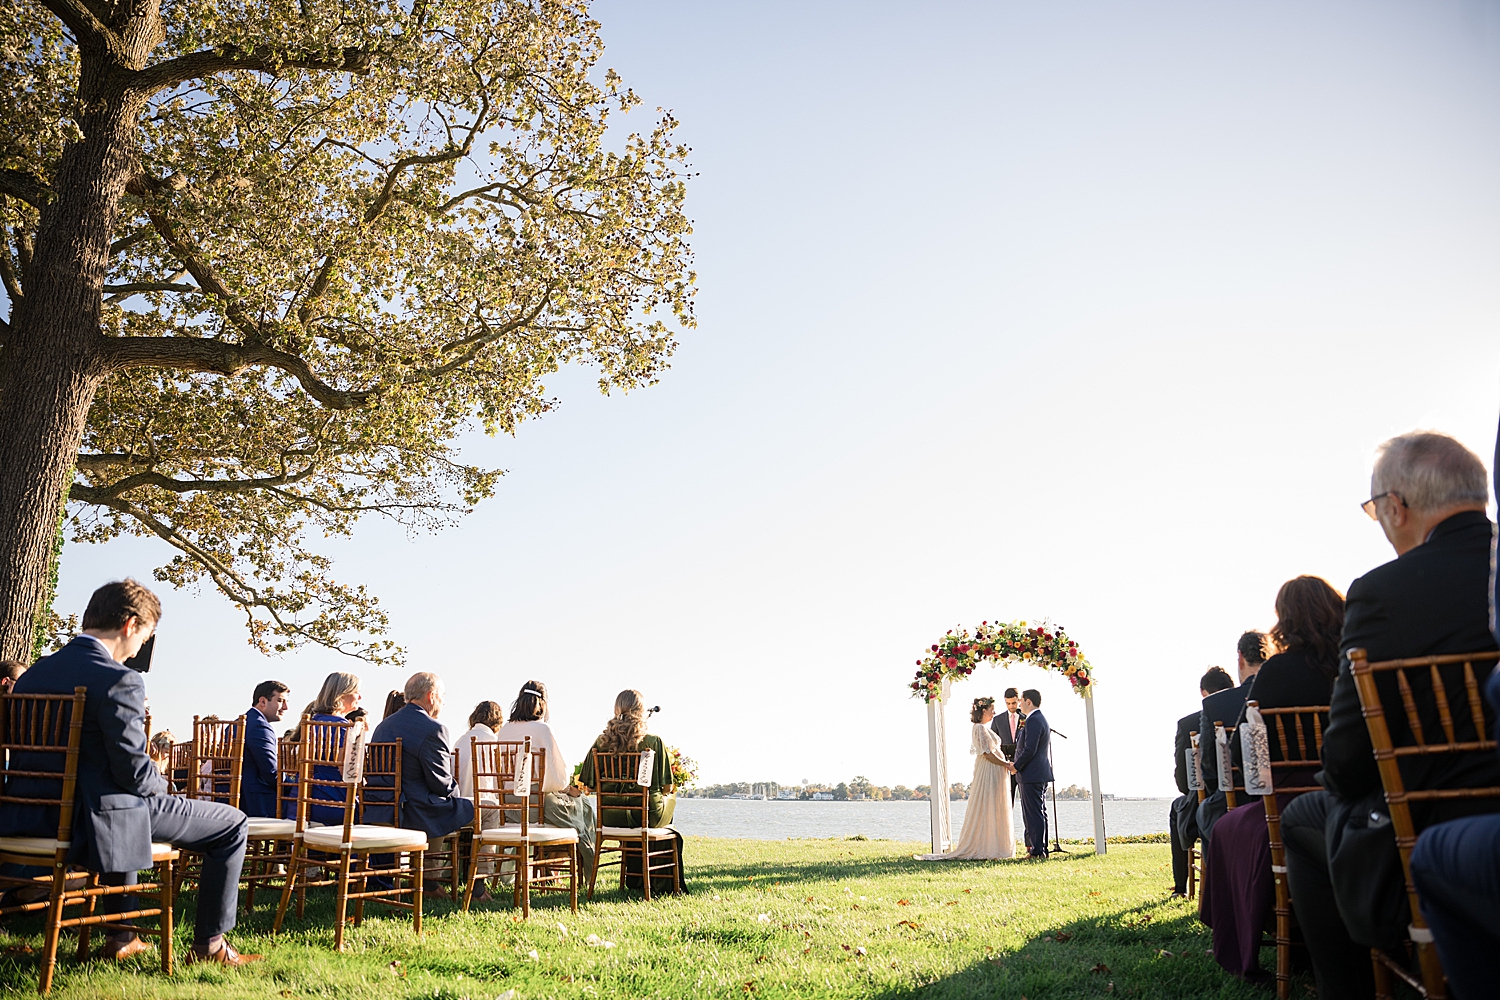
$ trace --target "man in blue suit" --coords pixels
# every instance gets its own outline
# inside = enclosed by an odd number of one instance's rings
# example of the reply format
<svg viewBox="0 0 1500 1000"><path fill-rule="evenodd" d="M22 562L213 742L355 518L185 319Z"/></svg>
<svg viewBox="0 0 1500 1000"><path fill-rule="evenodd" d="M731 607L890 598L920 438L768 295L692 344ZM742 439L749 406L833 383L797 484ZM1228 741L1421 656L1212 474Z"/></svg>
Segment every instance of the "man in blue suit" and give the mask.
<svg viewBox="0 0 1500 1000"><path fill-rule="evenodd" d="M247 820L240 811L221 803L170 796L165 780L148 756L145 726L145 686L142 676L124 665L152 634L160 615L160 602L148 589L129 579L104 585L93 593L83 617L83 633L58 652L40 660L14 683L16 694L71 694L77 685L87 688L75 797L76 805L69 861L100 874L103 885L135 885L138 870L151 868L153 840L200 852L204 857L197 903L194 947L187 959L237 967L260 956L237 954L223 936L235 923L238 881L246 845ZM59 819L55 806L14 805L0 815L0 836L56 837ZM107 933L103 956L120 960L150 947L128 928ZM59 779L13 778L9 792L16 796L59 797ZM17 752L9 763L13 770L60 771L58 755ZM129 895L105 895L100 902L103 913L127 912L137 908Z"/></svg>
<svg viewBox="0 0 1500 1000"><path fill-rule="evenodd" d="M452 771L452 759L447 728L436 720L443 705L444 686L434 673L420 672L408 679L405 686L406 705L376 726L370 742L393 742L400 738L402 745L402 763L401 827L425 832L430 839L445 837L473 822L474 803L460 793ZM372 823L389 822L389 808L381 810L367 803L365 817ZM369 801L373 802L379 793L372 793Z"/></svg>
<svg viewBox="0 0 1500 1000"><path fill-rule="evenodd" d="M1020 732L1014 761L1023 813L1026 848L1031 859L1045 859L1048 855L1047 824L1045 793L1047 784L1054 779L1049 757L1050 727L1040 711L1041 695L1037 689L1027 689L1021 693L1020 706L1025 716Z"/></svg>
<svg viewBox="0 0 1500 1000"><path fill-rule="evenodd" d="M247 712L241 784L240 808L250 817L276 817L278 813L278 769L276 736L270 724L279 721L289 706L289 687L280 681L266 680L257 685L253 693L253 705Z"/></svg>

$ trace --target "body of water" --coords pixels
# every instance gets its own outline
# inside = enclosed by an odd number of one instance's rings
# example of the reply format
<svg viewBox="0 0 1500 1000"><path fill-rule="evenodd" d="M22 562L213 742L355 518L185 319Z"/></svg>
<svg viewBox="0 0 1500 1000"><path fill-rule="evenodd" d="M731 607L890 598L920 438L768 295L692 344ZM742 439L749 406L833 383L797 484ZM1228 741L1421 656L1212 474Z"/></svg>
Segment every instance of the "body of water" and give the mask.
<svg viewBox="0 0 1500 1000"><path fill-rule="evenodd" d="M683 834L710 837L778 840L790 837L826 837L862 835L870 838L930 842L930 804L925 801L842 802L825 801L772 801L678 798L673 823ZM1135 835L1164 832L1167 828L1170 799L1105 801L1106 834L1110 836ZM1057 824L1062 838L1092 838L1093 832L1091 803L1080 801L1058 801ZM958 841L967 801L952 801L951 806L953 841ZM1012 811L1017 840L1022 840L1023 827L1019 805ZM1052 825L1051 804L1049 799L1049 829Z"/></svg>

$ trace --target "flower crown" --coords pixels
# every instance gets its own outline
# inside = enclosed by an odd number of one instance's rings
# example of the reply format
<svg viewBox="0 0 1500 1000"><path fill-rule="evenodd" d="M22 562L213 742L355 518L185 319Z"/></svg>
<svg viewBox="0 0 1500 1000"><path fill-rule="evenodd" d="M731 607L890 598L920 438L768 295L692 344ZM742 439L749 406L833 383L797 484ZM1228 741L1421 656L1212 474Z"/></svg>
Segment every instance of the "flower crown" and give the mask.
<svg viewBox="0 0 1500 1000"><path fill-rule="evenodd" d="M974 707L978 708L989 707L993 707L995 703L995 698L986 696L988 697L983 697L975 698L973 702Z"/></svg>

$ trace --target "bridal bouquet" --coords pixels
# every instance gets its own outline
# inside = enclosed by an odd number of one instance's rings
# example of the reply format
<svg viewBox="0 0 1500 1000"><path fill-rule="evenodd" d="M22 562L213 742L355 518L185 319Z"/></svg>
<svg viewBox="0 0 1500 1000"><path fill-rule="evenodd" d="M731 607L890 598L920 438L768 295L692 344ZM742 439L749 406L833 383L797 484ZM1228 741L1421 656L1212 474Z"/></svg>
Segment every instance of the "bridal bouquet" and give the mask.
<svg viewBox="0 0 1500 1000"><path fill-rule="evenodd" d="M690 786L695 782L698 776L698 763L684 754L677 747L666 747L667 753L670 761L673 785L680 789Z"/></svg>
<svg viewBox="0 0 1500 1000"><path fill-rule="evenodd" d="M940 642L932 645L927 655L917 661L918 671L910 686L914 696L930 702L940 697L942 680L967 678L983 661L1002 664L1026 660L1064 675L1081 696L1092 682L1091 667L1074 640L1067 637L1062 627L1052 627L1044 622L1033 628L1023 621L1015 623L983 623L971 634L968 629L950 630Z"/></svg>

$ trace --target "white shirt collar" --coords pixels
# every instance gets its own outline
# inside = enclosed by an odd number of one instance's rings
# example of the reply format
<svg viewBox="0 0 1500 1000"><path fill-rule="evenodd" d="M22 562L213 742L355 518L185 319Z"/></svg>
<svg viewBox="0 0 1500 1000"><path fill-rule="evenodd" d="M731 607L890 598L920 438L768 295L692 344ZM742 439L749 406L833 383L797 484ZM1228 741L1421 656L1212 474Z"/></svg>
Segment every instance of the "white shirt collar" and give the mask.
<svg viewBox="0 0 1500 1000"><path fill-rule="evenodd" d="M82 638L87 639L95 643L113 660L113 653L102 640L95 636L85 633L80 633L77 638Z"/></svg>

